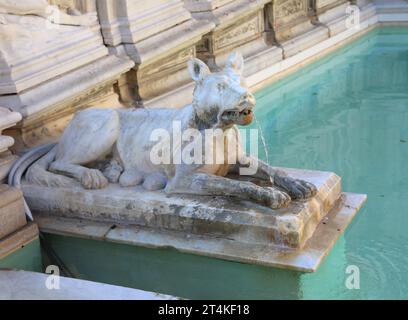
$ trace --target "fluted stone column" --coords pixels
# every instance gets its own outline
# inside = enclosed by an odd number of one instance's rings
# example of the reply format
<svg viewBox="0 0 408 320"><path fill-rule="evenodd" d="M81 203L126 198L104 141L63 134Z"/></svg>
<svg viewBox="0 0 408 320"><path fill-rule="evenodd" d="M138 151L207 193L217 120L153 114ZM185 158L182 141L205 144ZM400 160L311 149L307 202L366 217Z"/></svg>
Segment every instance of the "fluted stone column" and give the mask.
<svg viewBox="0 0 408 320"><path fill-rule="evenodd" d="M146 105L158 105L179 106L191 101L191 90L183 91L183 86L192 81L187 71L187 61L196 54L195 47L203 35L209 32L214 25L207 21L198 21L192 18L190 12L184 8L183 0L99 0L97 4L99 18L102 28L104 40L113 52L129 57L137 64L132 72L128 73L121 86L122 94L128 96L129 102L140 103ZM160 97L172 91L174 100Z"/></svg>
<svg viewBox="0 0 408 320"><path fill-rule="evenodd" d="M206 34L197 46L197 56L208 63L213 70L222 67L231 51L237 49L242 53L245 59L245 76L251 75L279 61L283 58L281 49L267 42L264 15L264 6L271 0L262 0L258 1L246 0L239 0L233 1L229 0L185 0L186 7L192 14L195 19L212 21L216 26L210 33Z"/></svg>
<svg viewBox="0 0 408 320"><path fill-rule="evenodd" d="M274 39L283 49L285 58L292 56L328 38L329 36L328 29L324 26L313 24L310 4L309 0L275 0L267 6L267 15L269 23L273 30L274 34Z"/></svg>

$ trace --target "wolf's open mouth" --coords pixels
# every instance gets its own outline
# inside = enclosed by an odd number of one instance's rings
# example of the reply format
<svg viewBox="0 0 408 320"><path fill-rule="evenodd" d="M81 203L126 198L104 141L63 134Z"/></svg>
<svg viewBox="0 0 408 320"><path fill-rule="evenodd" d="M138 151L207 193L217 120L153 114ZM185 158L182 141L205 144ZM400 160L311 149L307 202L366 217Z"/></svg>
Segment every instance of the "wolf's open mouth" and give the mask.
<svg viewBox="0 0 408 320"><path fill-rule="evenodd" d="M252 114L252 108L247 108L241 111L235 110L230 110L224 111L223 116L224 117L230 118L230 119L234 118L238 118L242 116L247 116Z"/></svg>
<svg viewBox="0 0 408 320"><path fill-rule="evenodd" d="M251 114L252 114L252 109L246 108L248 109L245 109L239 113L240 117L242 115L247 116Z"/></svg>
<svg viewBox="0 0 408 320"><path fill-rule="evenodd" d="M252 122L253 118L253 114L252 107L247 107L248 108L244 108L242 111L236 110L228 110L223 112L222 117L225 123L230 123L241 125L246 125Z"/></svg>

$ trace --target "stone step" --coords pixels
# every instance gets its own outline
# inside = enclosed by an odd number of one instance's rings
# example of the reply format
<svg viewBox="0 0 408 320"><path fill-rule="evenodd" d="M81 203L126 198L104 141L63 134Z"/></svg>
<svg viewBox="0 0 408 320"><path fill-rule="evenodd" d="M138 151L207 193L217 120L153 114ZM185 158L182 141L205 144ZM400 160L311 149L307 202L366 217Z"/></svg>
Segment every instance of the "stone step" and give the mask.
<svg viewBox="0 0 408 320"><path fill-rule="evenodd" d="M12 106L13 109L21 113L24 117L31 116L57 104L62 104L63 101L73 97L77 97L79 94L86 95L87 91L95 91L98 85L102 85L105 82L114 81L118 76L131 68L133 64L129 59L121 58L112 55L106 56L78 69L66 73L62 76L48 81L30 90L25 91L18 95L14 95L0 96L0 104ZM52 95L48 94L53 91Z"/></svg>
<svg viewBox="0 0 408 320"><path fill-rule="evenodd" d="M104 45L99 26L88 27L68 26L59 25L52 28L46 26L43 18L32 16L26 16L24 17L19 17L18 25L12 22L7 26L5 36L14 37L11 46L0 47L4 53L0 59L0 94L13 94L20 93L28 89L36 86L46 81L64 74L108 55L108 50ZM28 34L25 33L25 29L33 31ZM7 28L13 28L13 30L7 30Z"/></svg>
<svg viewBox="0 0 408 320"><path fill-rule="evenodd" d="M101 190L85 190L79 185L69 188L51 188L34 185L23 184L24 195L32 211L36 213L98 221L108 221L120 224L126 224L137 225L158 230L164 229L179 232L188 235L206 235L248 243L270 245L289 248L301 248L312 235L321 219L328 214L341 195L341 179L335 173L290 169L282 169L292 177L306 180L315 184L318 189L318 193L314 198L307 201L295 201L287 208L275 210L247 201L225 197L191 196L169 196L162 191L158 192L148 192L141 187L123 188L116 184L112 184Z"/></svg>

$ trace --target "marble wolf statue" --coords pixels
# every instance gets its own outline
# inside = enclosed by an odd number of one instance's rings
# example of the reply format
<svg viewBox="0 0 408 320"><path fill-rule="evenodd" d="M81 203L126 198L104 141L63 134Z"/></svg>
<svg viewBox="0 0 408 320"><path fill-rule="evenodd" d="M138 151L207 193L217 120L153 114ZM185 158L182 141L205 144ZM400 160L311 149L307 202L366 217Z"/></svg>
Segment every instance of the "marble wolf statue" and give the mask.
<svg viewBox="0 0 408 320"><path fill-rule="evenodd" d="M189 61L188 68L195 85L192 104L179 109L170 108L156 109L141 108L116 110L108 109L88 109L77 113L65 130L58 144L47 154L31 166L26 175L26 179L32 183L53 186L66 186L72 184L73 179L79 181L84 188L91 189L105 188L109 183L118 183L123 187L129 187L141 184L148 190L157 190L162 189L169 194L186 194L236 197L248 200L273 208L286 207L292 199L306 199L316 194L315 186L305 181L294 179L275 169L262 161L246 155L241 147L234 155L236 162L229 160L219 164L174 162L158 164L151 160L152 151L158 144L150 139L155 130L165 130L172 132L174 122L178 122L183 130L194 129L200 132L213 128L221 129L224 134L223 142L240 145L239 131L236 125L247 125L252 121L255 99L245 85L242 75L244 62L241 54L234 52L229 57L223 71L211 73L205 62L194 58ZM240 168L256 163L256 169L253 175L258 179L267 181L266 185L253 183L247 179L237 179L226 177L228 173L236 172ZM229 148L221 148L223 153Z"/></svg>
<svg viewBox="0 0 408 320"><path fill-rule="evenodd" d="M92 14L86 15L82 15L76 10L72 8L68 8L67 13L60 10L57 6L51 5L45 0L0 0L0 18L0 23L7 24L6 20L1 14L8 14L20 16L31 15L42 17L55 24L84 26L92 24L97 21L97 16Z"/></svg>

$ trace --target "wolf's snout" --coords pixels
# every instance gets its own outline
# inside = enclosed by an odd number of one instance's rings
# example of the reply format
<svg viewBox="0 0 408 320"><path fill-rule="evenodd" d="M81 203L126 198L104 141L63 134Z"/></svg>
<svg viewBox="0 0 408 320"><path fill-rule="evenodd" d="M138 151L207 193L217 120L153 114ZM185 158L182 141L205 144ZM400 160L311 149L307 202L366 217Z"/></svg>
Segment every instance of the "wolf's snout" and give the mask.
<svg viewBox="0 0 408 320"><path fill-rule="evenodd" d="M241 98L240 102L239 103L239 107L240 105L241 109L252 108L255 106L255 97L250 93L245 93Z"/></svg>

